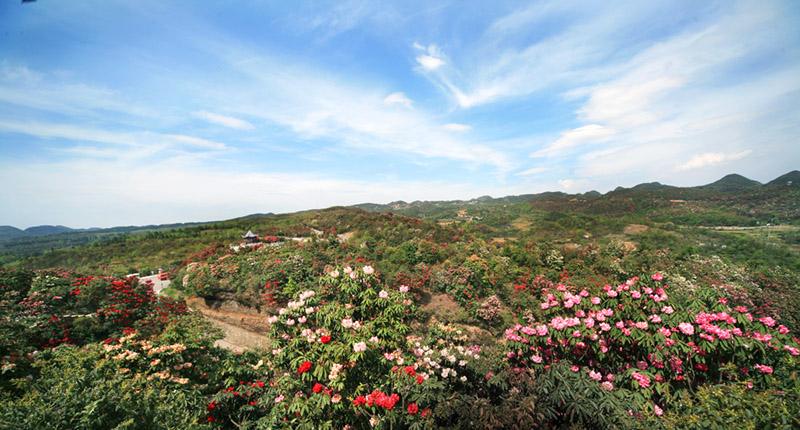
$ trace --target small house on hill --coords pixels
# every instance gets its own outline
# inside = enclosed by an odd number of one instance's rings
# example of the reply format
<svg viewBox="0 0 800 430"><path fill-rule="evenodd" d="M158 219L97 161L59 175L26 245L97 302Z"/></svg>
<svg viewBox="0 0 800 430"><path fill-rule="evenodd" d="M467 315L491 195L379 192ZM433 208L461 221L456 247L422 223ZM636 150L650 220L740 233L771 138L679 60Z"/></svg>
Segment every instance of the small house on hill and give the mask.
<svg viewBox="0 0 800 430"><path fill-rule="evenodd" d="M259 242L259 236L253 233L252 231L248 230L247 233L242 236L245 242L246 243L250 244Z"/></svg>

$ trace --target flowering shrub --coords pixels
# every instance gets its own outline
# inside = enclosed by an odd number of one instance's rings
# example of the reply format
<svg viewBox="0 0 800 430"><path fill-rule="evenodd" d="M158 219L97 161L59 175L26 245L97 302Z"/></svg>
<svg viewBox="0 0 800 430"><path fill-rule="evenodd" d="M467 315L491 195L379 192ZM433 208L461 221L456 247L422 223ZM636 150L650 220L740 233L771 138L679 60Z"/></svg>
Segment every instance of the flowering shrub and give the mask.
<svg viewBox="0 0 800 430"><path fill-rule="evenodd" d="M381 387L386 386L391 367L383 353L397 350L405 345L405 335L409 329L405 322L413 315L413 304L407 293L385 287L380 284L372 267L366 265L355 269L348 267L332 270L320 279L318 289L302 291L274 316L270 317L272 328L271 337L275 339L270 363L276 372L276 378L271 382L277 389L270 414L265 418L272 424L288 423L293 426L329 420L341 425L362 423L366 425L369 420L401 421L407 418L394 405L401 401L396 393L382 391Z"/></svg>
<svg viewBox="0 0 800 430"><path fill-rule="evenodd" d="M799 355L798 341L790 336L789 329L769 317L754 316L745 306L735 306L714 290L708 289L695 293L698 298L684 303L670 298L662 275L657 273L645 281L633 278L615 287L606 285L598 295L561 284L539 290L539 314L527 325L519 324L506 330L507 359L512 366L531 368L541 372L547 371L555 362L570 361L572 371L586 374L608 392L622 388L632 391L631 399L649 399L651 403L633 402L632 412L637 413L645 411L658 415L683 391L708 381L745 380L754 387L764 388L770 385L773 374L796 369Z"/></svg>
<svg viewBox="0 0 800 430"><path fill-rule="evenodd" d="M208 422L225 427L248 420L262 427L318 428L321 424L336 427L419 428L432 425L436 404L455 390L470 390L473 383L484 379L471 368L471 362L478 357L480 348L463 345L444 331L428 343L409 335L409 322L415 311L408 287L402 285L396 289L381 284L374 268L366 265L356 268L348 267L333 269L320 278L316 289L301 291L270 319L273 348L263 365L266 370L256 381L240 381L216 395L208 407Z"/></svg>
<svg viewBox="0 0 800 430"><path fill-rule="evenodd" d="M492 295L483 301L476 311L478 317L484 320L489 322L493 321L497 319L500 313L502 304L500 300L496 295Z"/></svg>

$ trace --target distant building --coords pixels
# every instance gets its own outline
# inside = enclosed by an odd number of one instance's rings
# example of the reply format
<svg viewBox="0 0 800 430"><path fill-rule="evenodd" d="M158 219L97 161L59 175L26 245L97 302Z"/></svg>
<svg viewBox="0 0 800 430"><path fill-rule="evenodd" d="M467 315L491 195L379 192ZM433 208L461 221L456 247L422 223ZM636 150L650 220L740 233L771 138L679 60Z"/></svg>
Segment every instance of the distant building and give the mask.
<svg viewBox="0 0 800 430"><path fill-rule="evenodd" d="M245 242L246 243L250 244L259 242L259 236L253 233L252 231L248 230L246 234L242 236Z"/></svg>

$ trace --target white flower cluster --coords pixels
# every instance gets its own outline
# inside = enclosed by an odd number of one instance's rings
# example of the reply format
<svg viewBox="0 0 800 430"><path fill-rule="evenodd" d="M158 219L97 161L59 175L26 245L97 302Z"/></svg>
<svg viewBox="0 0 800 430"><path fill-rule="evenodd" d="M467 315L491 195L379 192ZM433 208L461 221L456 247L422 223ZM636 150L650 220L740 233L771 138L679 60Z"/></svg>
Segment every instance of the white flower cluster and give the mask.
<svg viewBox="0 0 800 430"><path fill-rule="evenodd" d="M332 364L331 369L329 376L329 380L333 381L337 379L339 376L344 367L344 365L336 363Z"/></svg>
<svg viewBox="0 0 800 430"><path fill-rule="evenodd" d="M422 369L427 369L432 372L438 372L442 378L457 378L459 375L457 368L465 368L469 361L479 357L478 352L480 348L476 347L466 348L460 345L457 346L453 345L439 349L432 348L426 345L424 346L416 341L413 353L418 359L416 365ZM463 375L458 379L464 382L467 380L467 376Z"/></svg>
<svg viewBox="0 0 800 430"><path fill-rule="evenodd" d="M311 306L306 307L306 301L317 294L312 290L306 290L299 295L299 299L295 301L289 301L286 308L280 308L278 311L278 315L282 316L287 315L293 315L297 318L287 318L285 322L287 325L292 326L296 324L304 324L307 320L306 315L310 315L317 310L315 307ZM273 315L267 318L268 324L276 324L279 320L279 316Z"/></svg>
<svg viewBox="0 0 800 430"><path fill-rule="evenodd" d="M362 326L362 324L358 321L354 321L350 318L346 318L341 321L342 326L347 329L359 330Z"/></svg>
<svg viewBox="0 0 800 430"><path fill-rule="evenodd" d="M311 343L318 341L320 337L327 334L326 331L320 328L313 330L309 328L306 328L301 331L301 336L305 337L308 342Z"/></svg>

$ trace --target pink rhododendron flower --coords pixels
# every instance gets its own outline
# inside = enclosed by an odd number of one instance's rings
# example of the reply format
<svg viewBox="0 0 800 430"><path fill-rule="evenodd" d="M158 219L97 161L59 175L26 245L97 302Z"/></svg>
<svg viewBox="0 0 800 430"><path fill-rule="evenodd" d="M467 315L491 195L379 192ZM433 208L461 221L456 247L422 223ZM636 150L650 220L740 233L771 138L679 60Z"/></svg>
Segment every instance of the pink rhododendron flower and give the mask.
<svg viewBox="0 0 800 430"><path fill-rule="evenodd" d="M764 374L772 374L773 372L773 368L769 366L765 365L757 364L754 367L760 372Z"/></svg>
<svg viewBox="0 0 800 430"><path fill-rule="evenodd" d="M769 327L773 327L776 323L774 319L770 317L766 316L768 317L763 317L759 319L760 322Z"/></svg>
<svg viewBox="0 0 800 430"><path fill-rule="evenodd" d="M591 298L591 303L595 305L596 305L600 304L601 300L600 298L595 296Z"/></svg>
<svg viewBox="0 0 800 430"><path fill-rule="evenodd" d="M693 335L694 333L694 327L692 324L688 323L681 323L677 326L681 332L686 335Z"/></svg>
<svg viewBox="0 0 800 430"><path fill-rule="evenodd" d="M655 281L659 281L663 280L663 276L661 273L657 272L651 276L651 279Z"/></svg>
<svg viewBox="0 0 800 430"><path fill-rule="evenodd" d="M645 375L638 372L633 372L631 376L638 384L641 388L647 388L649 387L651 382L649 377Z"/></svg>

